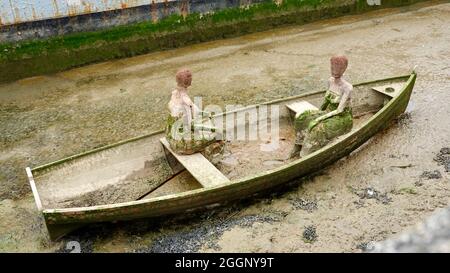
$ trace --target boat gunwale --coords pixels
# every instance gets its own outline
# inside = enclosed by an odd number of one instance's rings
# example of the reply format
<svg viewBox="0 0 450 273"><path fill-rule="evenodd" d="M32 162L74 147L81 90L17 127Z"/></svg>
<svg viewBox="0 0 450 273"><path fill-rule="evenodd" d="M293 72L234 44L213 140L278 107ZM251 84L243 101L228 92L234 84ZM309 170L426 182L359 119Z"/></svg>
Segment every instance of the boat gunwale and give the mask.
<svg viewBox="0 0 450 273"><path fill-rule="evenodd" d="M366 128L374 120L380 115L389 109L398 101L401 96L408 88L416 76L414 70L411 74L356 84L355 87L385 81L407 79L404 84L401 91L385 105L380 109L368 120L362 126L333 144L324 147L304 157L270 170L265 171L252 175L247 176L227 184L219 185L212 187L196 189L179 193L161 196L149 199L136 200L132 201L84 207L62 208L53 208L45 209L42 211L44 215L61 214L67 213L74 214L117 209L136 206L144 204L163 202L170 200L176 201L191 197L206 191L219 191L232 185L246 183L255 179L271 175L289 168L331 149L346 140L352 137L360 131ZM293 96L286 98L274 100L265 103L257 104L259 105L272 104L290 100L316 94L325 92L322 90ZM238 112L258 105L251 105L234 111L232 111L221 113L215 116L223 115L234 112ZM160 131L146 136L150 136L161 133ZM138 139L146 138L143 136ZM122 144L127 142L123 140Z"/></svg>
<svg viewBox="0 0 450 273"><path fill-rule="evenodd" d="M43 208L41 200L38 192L32 171L28 166L26 169L26 171L27 175L32 192L35 201L36 207L37 207L39 211L43 211Z"/></svg>

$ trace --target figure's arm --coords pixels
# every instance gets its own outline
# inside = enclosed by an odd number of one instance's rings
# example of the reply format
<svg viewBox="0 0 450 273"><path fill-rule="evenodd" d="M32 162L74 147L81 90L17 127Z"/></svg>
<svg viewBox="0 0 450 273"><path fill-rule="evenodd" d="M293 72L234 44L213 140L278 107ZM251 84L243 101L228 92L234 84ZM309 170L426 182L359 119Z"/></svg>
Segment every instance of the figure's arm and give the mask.
<svg viewBox="0 0 450 273"><path fill-rule="evenodd" d="M350 97L351 91L351 89L346 89L341 97L341 99L337 109L328 113L324 115L319 117L312 122L311 121L309 128L307 129L311 130L320 122L331 117L339 114L343 112L346 106L347 102L347 101Z"/></svg>
<svg viewBox="0 0 450 273"><path fill-rule="evenodd" d="M180 107L180 102L177 100L176 95L176 91L175 89L172 93L171 99L170 100L167 106L171 115L171 116L179 118L182 117L183 113L178 111L177 108L179 105Z"/></svg>
<svg viewBox="0 0 450 273"><path fill-rule="evenodd" d="M324 100L320 108L320 110L325 111L328 106L330 102L328 96L329 98L330 92L330 88L332 79L330 78L328 81L328 85L327 90L324 97Z"/></svg>
<svg viewBox="0 0 450 273"><path fill-rule="evenodd" d="M320 110L325 111L328 106L330 102L328 96L329 98L330 93L329 90L327 90L325 95L324 98L322 105L320 106Z"/></svg>
<svg viewBox="0 0 450 273"><path fill-rule="evenodd" d="M316 119L319 121L321 121L333 116L341 113L344 111L346 104L346 103L350 96L350 92L348 91L344 91L344 93L341 97L341 99L337 109L326 114Z"/></svg>
<svg viewBox="0 0 450 273"><path fill-rule="evenodd" d="M192 113L192 117L194 118L201 112L199 108L195 105L189 97L190 96L185 95L184 97L183 95L183 103L188 106L190 107Z"/></svg>

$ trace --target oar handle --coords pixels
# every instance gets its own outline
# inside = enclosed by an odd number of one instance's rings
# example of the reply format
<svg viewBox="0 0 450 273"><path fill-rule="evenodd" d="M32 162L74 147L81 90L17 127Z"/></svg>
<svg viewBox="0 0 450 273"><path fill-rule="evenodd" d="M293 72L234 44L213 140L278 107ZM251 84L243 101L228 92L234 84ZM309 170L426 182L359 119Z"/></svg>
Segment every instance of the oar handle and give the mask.
<svg viewBox="0 0 450 273"><path fill-rule="evenodd" d="M199 130L205 129L210 131L213 132L217 131L217 127L205 125L203 124L194 124L194 128L197 129L201 129Z"/></svg>
<svg viewBox="0 0 450 273"><path fill-rule="evenodd" d="M201 111L198 111L198 113L202 114L202 115L210 117L211 115L211 113L209 112L203 111L199 110Z"/></svg>

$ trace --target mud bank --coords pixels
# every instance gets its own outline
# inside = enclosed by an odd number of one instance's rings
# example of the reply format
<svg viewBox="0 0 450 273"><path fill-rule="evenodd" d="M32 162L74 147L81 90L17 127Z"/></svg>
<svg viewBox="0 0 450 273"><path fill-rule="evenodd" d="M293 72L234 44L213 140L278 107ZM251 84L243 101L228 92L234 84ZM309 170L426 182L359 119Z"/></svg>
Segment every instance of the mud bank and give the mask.
<svg viewBox="0 0 450 273"><path fill-rule="evenodd" d="M156 23L146 22L128 26L117 27L109 30L74 34L44 40L0 45L0 83L9 82L27 77L57 72L71 68L102 61L139 55L155 51L170 49L207 41L233 37L266 30L282 25L303 24L319 20L353 14L357 14L378 9L409 5L423 0L383 0L381 5L369 5L367 0L341 0L337 1L321 0L284 0L282 5L278 6L271 1L253 5L246 9L236 8L225 9L212 14L201 15L197 13L190 14L185 18L179 15L173 15Z"/></svg>
<svg viewBox="0 0 450 273"><path fill-rule="evenodd" d="M450 117L448 83L450 79L449 22L450 3L435 5L377 11L359 16L351 16L243 36L238 38L205 43L183 48L88 66L56 74L25 79L0 86L0 220L0 251L65 251L69 241L80 241L82 251L98 252L139 251L169 252L174 250L193 251L313 252L318 251L359 252L372 241L382 241L415 225L438 209L450 205L450 178L446 168L446 147L450 147ZM59 242L50 242L34 204L24 170L26 166L37 166L88 150L162 129L166 115L166 104L175 85L174 73L181 66L188 66L194 74L191 96L203 96L203 104L238 104L247 105L324 88L329 74L329 56L338 53L345 53L351 59L347 77L353 83L406 74L417 64L418 79L406 115L348 157L325 169L315 176L294 182L292 187L269 196L218 210L208 211L189 219L148 220L87 226ZM170 249L171 242L188 242L186 246L177 245Z"/></svg>

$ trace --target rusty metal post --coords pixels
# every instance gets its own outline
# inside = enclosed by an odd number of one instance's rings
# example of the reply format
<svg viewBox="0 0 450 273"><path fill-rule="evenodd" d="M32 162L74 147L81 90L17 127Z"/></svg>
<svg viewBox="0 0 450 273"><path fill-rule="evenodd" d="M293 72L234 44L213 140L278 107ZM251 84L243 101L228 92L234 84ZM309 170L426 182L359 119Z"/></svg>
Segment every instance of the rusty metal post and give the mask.
<svg viewBox="0 0 450 273"><path fill-rule="evenodd" d="M54 15L55 17L59 17L60 15L59 8L58 4L56 0L53 0L52 3L53 3L54 11Z"/></svg>
<svg viewBox="0 0 450 273"><path fill-rule="evenodd" d="M251 5L252 1L253 0L240 0L239 5L241 8L245 8L245 9L249 7Z"/></svg>
<svg viewBox="0 0 450 273"><path fill-rule="evenodd" d="M14 24L20 22L20 18L21 17L17 18L17 15L15 11L16 10L11 0L9 0L10 7L12 16L13 16L13 22Z"/></svg>
<svg viewBox="0 0 450 273"><path fill-rule="evenodd" d="M154 0L152 0L151 5L151 18L153 23L156 23L158 20L158 14L157 5Z"/></svg>
<svg viewBox="0 0 450 273"><path fill-rule="evenodd" d="M164 0L164 3L163 16L166 17L169 15L168 2L168 0Z"/></svg>
<svg viewBox="0 0 450 273"><path fill-rule="evenodd" d="M180 12L183 18L186 18L189 13L189 0L182 0L181 3L181 5Z"/></svg>

